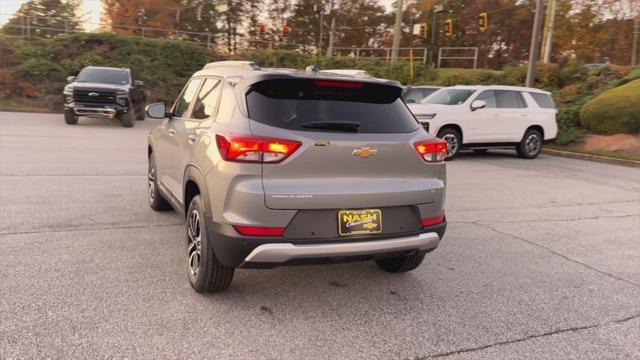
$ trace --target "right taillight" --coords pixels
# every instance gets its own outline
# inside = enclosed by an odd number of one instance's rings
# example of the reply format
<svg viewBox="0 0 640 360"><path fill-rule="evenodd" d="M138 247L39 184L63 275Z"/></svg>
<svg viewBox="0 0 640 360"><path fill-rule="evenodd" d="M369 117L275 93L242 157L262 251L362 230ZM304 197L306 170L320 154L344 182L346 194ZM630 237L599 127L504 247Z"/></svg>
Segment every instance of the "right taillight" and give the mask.
<svg viewBox="0 0 640 360"><path fill-rule="evenodd" d="M253 137L240 137L226 136L218 134L216 137L217 146L223 159L227 161L242 162L265 163L277 163L282 161L291 155L301 146L300 142L295 141L271 138Z"/></svg>
<svg viewBox="0 0 640 360"><path fill-rule="evenodd" d="M433 139L431 140L427 140L415 143L414 147L420 156L427 162L433 163L438 162L443 162L447 154L447 144L445 141L437 139Z"/></svg>

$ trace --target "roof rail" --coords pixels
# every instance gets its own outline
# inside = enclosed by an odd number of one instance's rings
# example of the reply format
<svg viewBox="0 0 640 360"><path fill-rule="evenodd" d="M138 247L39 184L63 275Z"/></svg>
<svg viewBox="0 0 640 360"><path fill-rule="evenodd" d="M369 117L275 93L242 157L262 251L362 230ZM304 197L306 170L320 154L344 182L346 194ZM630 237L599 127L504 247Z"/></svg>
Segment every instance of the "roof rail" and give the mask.
<svg viewBox="0 0 640 360"><path fill-rule="evenodd" d="M202 69L211 69L221 67L231 67L244 69L249 70L260 70L261 68L253 61L219 61L215 62L212 62L205 65Z"/></svg>

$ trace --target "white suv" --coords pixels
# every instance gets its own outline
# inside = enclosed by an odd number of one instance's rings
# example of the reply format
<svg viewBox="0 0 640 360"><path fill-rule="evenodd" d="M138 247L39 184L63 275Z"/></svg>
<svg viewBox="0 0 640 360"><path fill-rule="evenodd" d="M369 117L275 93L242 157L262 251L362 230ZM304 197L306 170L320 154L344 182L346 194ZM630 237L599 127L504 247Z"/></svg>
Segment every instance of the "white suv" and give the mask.
<svg viewBox="0 0 640 360"><path fill-rule="evenodd" d="M556 115L557 111L549 92L533 88L491 85L492 86L456 86L440 89L418 103L407 105L418 120L429 133L448 142L447 160L453 159L461 149L471 149L477 152L485 152L491 148L515 148L519 157L530 159L534 158L540 153L543 141L555 139L557 132Z"/></svg>

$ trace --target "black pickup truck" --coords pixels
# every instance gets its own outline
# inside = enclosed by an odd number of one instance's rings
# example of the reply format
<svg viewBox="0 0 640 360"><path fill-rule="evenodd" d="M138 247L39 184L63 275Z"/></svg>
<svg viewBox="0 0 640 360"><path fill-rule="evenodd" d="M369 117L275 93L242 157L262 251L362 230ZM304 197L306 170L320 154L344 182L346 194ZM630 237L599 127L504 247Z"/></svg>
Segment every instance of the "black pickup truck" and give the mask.
<svg viewBox="0 0 640 360"><path fill-rule="evenodd" d="M67 78L68 83L63 90L64 102L64 110L65 122L72 125L77 123L79 116L113 118L119 118L125 127L133 127L136 120L145 120L145 95L142 81L133 79L131 70L127 68L100 67L88 66L81 70L77 77L71 76Z"/></svg>

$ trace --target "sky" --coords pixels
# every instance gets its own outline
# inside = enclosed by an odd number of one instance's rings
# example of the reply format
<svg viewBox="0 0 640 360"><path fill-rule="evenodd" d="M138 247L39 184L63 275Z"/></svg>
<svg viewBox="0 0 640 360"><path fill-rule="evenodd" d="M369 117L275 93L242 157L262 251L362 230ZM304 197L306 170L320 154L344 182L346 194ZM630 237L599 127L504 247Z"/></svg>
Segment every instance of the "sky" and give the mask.
<svg viewBox="0 0 640 360"><path fill-rule="evenodd" d="M81 8L81 13L84 24L86 30L91 30L97 28L100 20L101 0L83 0ZM0 26L7 22L12 15L19 9L21 5L28 0L0 0Z"/></svg>

